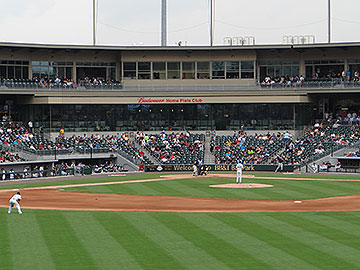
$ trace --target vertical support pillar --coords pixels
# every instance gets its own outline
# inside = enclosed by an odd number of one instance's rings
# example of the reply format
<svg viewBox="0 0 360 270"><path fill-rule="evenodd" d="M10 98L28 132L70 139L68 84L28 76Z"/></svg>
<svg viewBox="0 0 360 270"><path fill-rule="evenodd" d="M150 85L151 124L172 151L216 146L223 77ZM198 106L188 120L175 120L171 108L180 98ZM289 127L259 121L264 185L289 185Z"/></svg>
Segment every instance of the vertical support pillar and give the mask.
<svg viewBox="0 0 360 270"><path fill-rule="evenodd" d="M77 79L76 63L74 60L72 70L72 80L76 82L78 82Z"/></svg>

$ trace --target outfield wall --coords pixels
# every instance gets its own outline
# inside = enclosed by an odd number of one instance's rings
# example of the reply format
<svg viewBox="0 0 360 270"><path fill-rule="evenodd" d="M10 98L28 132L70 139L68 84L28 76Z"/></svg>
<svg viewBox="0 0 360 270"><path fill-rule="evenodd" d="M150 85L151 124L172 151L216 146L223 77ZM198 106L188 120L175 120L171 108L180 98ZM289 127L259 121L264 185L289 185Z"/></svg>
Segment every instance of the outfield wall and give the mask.
<svg viewBox="0 0 360 270"><path fill-rule="evenodd" d="M193 165L148 165L150 166L145 166L145 171L148 172L154 172L171 171L175 172L180 171L193 171ZM249 164L244 164L244 171L275 171L277 165L271 165ZM222 165L218 164L220 165L206 165L208 171L236 171L236 165ZM297 167L294 165L284 165L283 173L284 172L293 172Z"/></svg>

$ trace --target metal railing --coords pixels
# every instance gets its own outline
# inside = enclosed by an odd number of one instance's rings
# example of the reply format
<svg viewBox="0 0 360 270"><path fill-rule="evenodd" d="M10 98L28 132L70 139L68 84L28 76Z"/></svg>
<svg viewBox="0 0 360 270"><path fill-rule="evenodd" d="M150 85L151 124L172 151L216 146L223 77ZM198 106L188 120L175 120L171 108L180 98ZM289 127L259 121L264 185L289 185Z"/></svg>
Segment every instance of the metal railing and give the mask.
<svg viewBox="0 0 360 270"><path fill-rule="evenodd" d="M154 92L158 91L163 92L170 92L187 91L191 92L212 91L225 91L268 90L288 90L313 89L341 89L360 88L360 81L343 81L339 79L320 79L314 80L310 79L303 82L290 84L286 83L271 83L267 84L259 83L234 85L218 84L216 80L211 81L215 84L202 85L198 84L188 85L183 85L180 81L178 85L156 85L151 81L145 85L141 84L135 85L124 85L120 83L100 84L96 84L81 82L75 86L70 86L63 84L50 84L45 86L39 83L29 81L25 82L10 80L4 80L0 82L0 89L6 90L10 89L23 90L50 91L54 90L69 91L69 92L78 91L116 91L131 92L135 91Z"/></svg>

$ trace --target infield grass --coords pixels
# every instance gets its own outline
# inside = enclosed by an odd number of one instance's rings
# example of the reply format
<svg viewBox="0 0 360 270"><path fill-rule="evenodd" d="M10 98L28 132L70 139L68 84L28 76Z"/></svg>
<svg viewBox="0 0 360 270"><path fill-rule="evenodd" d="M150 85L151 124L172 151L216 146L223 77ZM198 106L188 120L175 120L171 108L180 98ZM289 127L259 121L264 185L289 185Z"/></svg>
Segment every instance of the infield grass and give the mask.
<svg viewBox="0 0 360 270"><path fill-rule="evenodd" d="M349 195L360 194L360 182L322 181L295 180L283 179L273 179L249 178L243 179L245 182L271 184L275 187L269 188L237 189L221 188L210 188L209 185L231 183L236 179L228 178L202 178L192 178L172 180L137 183L129 183L116 185L90 186L71 188L66 188L65 191L100 193L127 194L138 195L172 196L195 197L220 198L250 199L263 200L300 200Z"/></svg>
<svg viewBox="0 0 360 270"><path fill-rule="evenodd" d="M4 208L0 215L0 269L11 269L128 269L268 269L285 270L292 269L359 269L360 261L360 212L252 213L143 213L31 210L25 209L22 217L16 214L8 215Z"/></svg>

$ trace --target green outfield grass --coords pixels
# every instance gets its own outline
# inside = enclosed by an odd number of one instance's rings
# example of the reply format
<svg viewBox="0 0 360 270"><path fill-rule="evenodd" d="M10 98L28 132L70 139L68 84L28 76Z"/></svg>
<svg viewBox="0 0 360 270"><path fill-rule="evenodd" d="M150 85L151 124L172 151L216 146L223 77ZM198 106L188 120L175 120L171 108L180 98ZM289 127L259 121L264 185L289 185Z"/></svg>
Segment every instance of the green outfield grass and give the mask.
<svg viewBox="0 0 360 270"><path fill-rule="evenodd" d="M10 216L5 208L0 209L0 270L45 269L163 269L273 269L277 270L360 269L360 212L229 213L172 213L104 212L38 210L23 209L24 215L18 215L15 210ZM261 173L255 175L266 177L277 176L277 180L263 179L243 179L252 182L273 184L274 188L243 190L215 189L207 187L211 184L227 183L235 180L226 178L210 179L192 178L190 174L188 179L75 188L69 188L64 191L94 192L128 194L261 199L304 199L355 194L360 194L360 182L340 182L295 180L300 177L319 177L320 175L289 175ZM83 178L79 180L65 180L53 182L16 185L12 183L1 187L1 189L69 184L103 182L158 178L161 174L142 174L121 177ZM338 178L360 179L345 175ZM283 177L294 177L294 180L280 179ZM323 177L336 178L333 176L321 175Z"/></svg>
<svg viewBox="0 0 360 270"><path fill-rule="evenodd" d="M359 269L360 261L360 212L277 213L138 213L25 210L22 216L16 214L8 215L4 208L0 215L0 269L27 269L139 269L270 269L283 270L296 269Z"/></svg>
<svg viewBox="0 0 360 270"><path fill-rule="evenodd" d="M65 191L81 192L102 193L127 194L140 195L173 196L197 197L220 198L235 198L246 199L269 200L299 200L348 195L360 194L360 182L315 181L279 179L280 180L266 179L255 179L249 178L243 179L245 182L271 184L275 187L269 188L245 189L209 188L209 185L228 183L233 183L236 179L226 178L212 178L208 179L202 178L192 178L191 175L189 179L184 179L138 183L130 183L117 185L91 186L86 187L66 188Z"/></svg>
<svg viewBox="0 0 360 270"><path fill-rule="evenodd" d="M124 181L144 179L151 179L161 177L159 176L164 174L131 174L123 176L112 176L110 177L104 174L104 177L96 177L92 178L90 177L84 176L79 179L73 180L69 177L65 177L56 181L46 182L46 179L42 182L36 183L30 183L19 184L14 181L13 182L9 181L4 185L0 185L0 189L26 188L31 187L41 187L45 186L64 185L78 184L87 183L94 183L109 182ZM42 180L40 177L35 180ZM34 179L26 179L29 180L34 180Z"/></svg>

